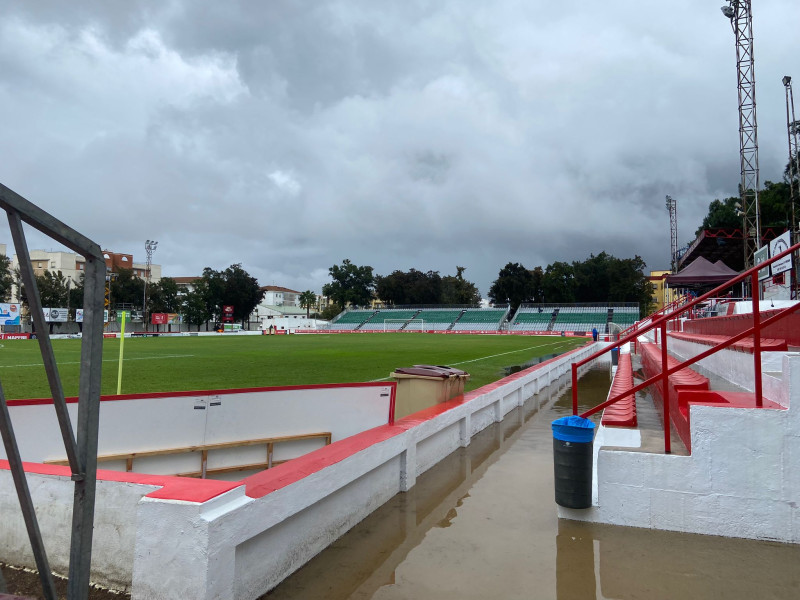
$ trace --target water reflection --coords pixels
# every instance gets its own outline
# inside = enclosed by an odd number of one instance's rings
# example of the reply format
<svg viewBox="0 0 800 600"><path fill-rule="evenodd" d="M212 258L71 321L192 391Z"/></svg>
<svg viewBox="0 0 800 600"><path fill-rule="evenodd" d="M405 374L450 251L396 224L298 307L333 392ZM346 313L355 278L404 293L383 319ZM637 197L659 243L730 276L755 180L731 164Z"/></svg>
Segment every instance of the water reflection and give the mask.
<svg viewBox="0 0 800 600"><path fill-rule="evenodd" d="M565 378L475 437L468 448L462 448L418 478L415 488L392 499L263 598L300 599L343 599L466 598L556 598L560 600L660 598L795 598L800 596L800 548L779 544L599 525L557 519L553 488L551 421L570 412L571 395ZM609 384L607 369L589 371L581 380L581 401L593 405L605 399Z"/></svg>

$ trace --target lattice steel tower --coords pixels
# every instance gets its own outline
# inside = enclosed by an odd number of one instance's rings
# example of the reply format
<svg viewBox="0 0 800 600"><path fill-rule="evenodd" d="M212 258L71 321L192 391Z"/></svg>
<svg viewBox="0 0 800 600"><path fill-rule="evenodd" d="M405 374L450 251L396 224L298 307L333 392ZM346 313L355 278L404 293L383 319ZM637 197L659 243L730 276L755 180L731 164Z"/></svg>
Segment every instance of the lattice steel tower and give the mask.
<svg viewBox="0 0 800 600"><path fill-rule="evenodd" d="M739 126L741 179L740 184L740 198L743 216L744 260L746 269L753 266L753 252L761 247L760 220L760 211L758 195L759 177L755 84L754 67L751 0L727 0L729 4L721 8L725 17L729 19L736 38L736 48L738 80Z"/></svg>
<svg viewBox="0 0 800 600"><path fill-rule="evenodd" d="M797 219L796 204L800 197L800 161L800 144L798 140L800 133L800 122L795 119L794 105L791 81L791 77L785 75L782 80L786 90L787 129L788 133L789 151L789 161L787 171L790 189L792 220L791 228L794 236L798 235L798 224ZM796 238L791 241L796 244Z"/></svg>
<svg viewBox="0 0 800 600"><path fill-rule="evenodd" d="M666 207L670 216L670 234L671 244L670 248L671 252L671 270L673 273L677 273L678 251L677 226L677 212L676 201L668 195L666 197Z"/></svg>

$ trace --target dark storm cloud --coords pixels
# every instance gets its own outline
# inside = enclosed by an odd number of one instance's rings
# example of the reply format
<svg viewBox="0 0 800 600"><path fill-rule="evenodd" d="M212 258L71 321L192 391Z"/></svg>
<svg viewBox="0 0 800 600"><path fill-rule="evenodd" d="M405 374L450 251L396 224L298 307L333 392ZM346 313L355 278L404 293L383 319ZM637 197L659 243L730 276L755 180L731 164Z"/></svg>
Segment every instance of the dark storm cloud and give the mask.
<svg viewBox="0 0 800 600"><path fill-rule="evenodd" d="M712 200L735 194L739 177L734 36L716 6L681 0L668 6L619 0L603 3L506 0L492 3L466 1L184 2L52 2L1 3L5 20L0 25L0 108L5 119L0 138L5 150L0 180L110 249L141 255L144 239L160 240L156 258L166 275L179 276L240 263L263 283L320 291L329 266L347 257L382 274L411 267L451 274L460 264L485 294L500 268L509 261L532 267L560 260L581 260L604 251L621 258L641 256L653 270L668 265L669 221L663 202L667 193L678 200L680 242L689 242ZM793 0L765 0L754 7L762 180L778 180L786 160L782 77L798 67L794 31L800 8Z"/></svg>

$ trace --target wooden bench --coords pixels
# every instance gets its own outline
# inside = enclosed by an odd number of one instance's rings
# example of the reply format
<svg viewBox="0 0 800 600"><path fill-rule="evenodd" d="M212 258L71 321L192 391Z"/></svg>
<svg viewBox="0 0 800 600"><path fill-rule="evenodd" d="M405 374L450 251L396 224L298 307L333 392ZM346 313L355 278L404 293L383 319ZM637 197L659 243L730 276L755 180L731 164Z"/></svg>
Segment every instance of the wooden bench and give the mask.
<svg viewBox="0 0 800 600"><path fill-rule="evenodd" d="M205 478L209 474L214 474L253 470L264 470L287 461L273 461L274 445L282 443L316 439L320 439L328 446L331 442L332 432L314 433L243 440L228 442L124 453L98 455L97 459L98 463L124 460L126 464L126 472L132 472L134 459L141 458L191 453L200 453L201 461L200 470L180 473L176 473L177 476ZM211 468L207 467L209 451L246 447L255 445L266 445L265 460L260 462ZM68 460L64 459L42 461L46 464L61 465L69 465Z"/></svg>

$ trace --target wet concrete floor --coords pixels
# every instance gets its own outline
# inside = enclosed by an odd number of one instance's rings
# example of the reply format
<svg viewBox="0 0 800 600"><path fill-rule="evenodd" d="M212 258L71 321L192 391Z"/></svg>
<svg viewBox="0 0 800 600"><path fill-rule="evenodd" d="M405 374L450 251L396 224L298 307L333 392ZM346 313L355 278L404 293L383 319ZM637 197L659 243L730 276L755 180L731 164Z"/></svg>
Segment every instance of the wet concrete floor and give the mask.
<svg viewBox="0 0 800 600"><path fill-rule="evenodd" d="M461 449L421 476L412 491L395 497L267 595L263 599L380 599L556 599L561 600L612 599L800 599L800 546L582 523L557 519L553 488L551 420L570 414L571 396L566 380L529 400L525 405L474 438L468 448ZM605 399L610 382L607 368L588 372L581 380L581 400L588 408Z"/></svg>

